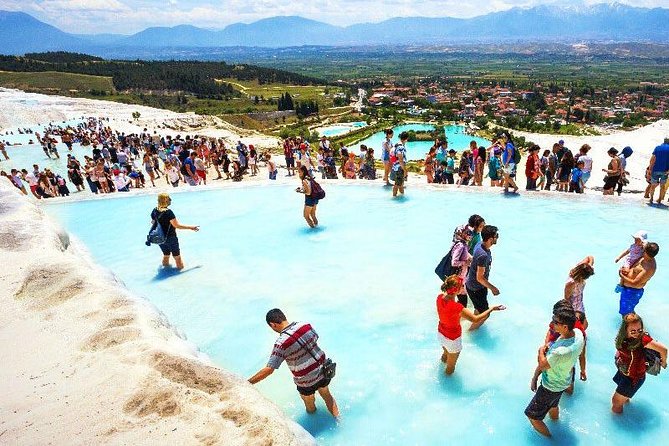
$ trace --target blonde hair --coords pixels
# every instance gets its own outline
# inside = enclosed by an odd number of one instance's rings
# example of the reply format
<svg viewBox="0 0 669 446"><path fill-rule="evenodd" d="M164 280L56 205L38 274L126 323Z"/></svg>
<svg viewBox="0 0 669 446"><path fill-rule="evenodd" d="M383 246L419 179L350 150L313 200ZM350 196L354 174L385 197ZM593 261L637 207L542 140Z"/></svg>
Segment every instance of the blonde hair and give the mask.
<svg viewBox="0 0 669 446"><path fill-rule="evenodd" d="M170 196L166 193L160 193L157 198L158 204L157 208L159 211L163 211L167 209L170 204L171 200Z"/></svg>

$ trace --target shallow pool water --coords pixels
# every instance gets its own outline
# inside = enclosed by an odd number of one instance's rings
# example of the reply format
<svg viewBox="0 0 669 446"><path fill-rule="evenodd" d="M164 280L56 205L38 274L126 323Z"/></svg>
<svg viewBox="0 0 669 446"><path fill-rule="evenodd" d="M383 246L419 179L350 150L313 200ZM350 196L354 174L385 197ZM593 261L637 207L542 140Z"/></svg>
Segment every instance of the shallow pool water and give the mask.
<svg viewBox="0 0 669 446"><path fill-rule="evenodd" d="M349 123L345 123L332 125L328 126L318 129L319 135L322 136L331 137L340 136L361 128L367 125L365 122L353 122Z"/></svg>
<svg viewBox="0 0 669 446"><path fill-rule="evenodd" d="M460 152L468 148L470 141L476 141L478 145L486 147L490 146L490 141L476 136L472 136L465 133L465 127L456 125L445 126L446 134L449 143L448 147ZM433 145L433 141L416 141L407 143L407 157L411 160L419 160L424 159L428 151ZM382 144L385 139L385 134L382 132L378 132L351 147L358 153L360 145L364 144L369 147L374 148L376 156L380 157ZM429 131L434 130L435 126L428 124L405 124L393 128L394 132L393 140L394 144L399 142L399 135L404 131Z"/></svg>
<svg viewBox="0 0 669 446"><path fill-rule="evenodd" d="M50 158L45 154L41 146L37 141L35 134L18 134L18 128L5 130L0 136L0 140L13 144L5 147L10 160L6 160L0 154L0 169L9 172L12 168L20 169L33 170L33 164L37 164L41 170L47 168L67 179L66 161L69 153L83 164L85 164L84 155L92 156L92 146L82 146L78 143L73 143L73 150L69 151L64 143L60 143L60 137L56 138L58 142L57 147L60 159L56 159L53 153ZM82 122L81 118L67 121L50 123L56 126L75 126ZM44 129L47 125L35 125L29 128L43 136ZM77 189L67 181L71 192ZM29 144L32 139L33 143Z"/></svg>
<svg viewBox="0 0 669 446"><path fill-rule="evenodd" d="M589 253L596 257L596 273L587 284L584 297L588 319L588 382L577 382L575 395L562 397L560 422L548 422L557 444L580 445L664 444L669 422L669 408L664 397L669 391L669 371L648 379L622 417L610 414L610 397L614 390L613 340L618 326L615 257L630 244L632 233L645 228L660 245L659 268L638 308L650 334L669 344L667 288L668 212L635 204L609 205L585 197L566 200L412 188L409 182L406 198L393 200L382 186L325 185L327 196L318 207L322 228L310 231L301 219L302 197L286 186L258 187L174 194L172 207L181 223L201 225L201 232L181 231L180 239L187 270L179 275L159 271L160 249L143 245L155 196L45 205L44 209L84 242L96 260L113 271L133 290L150 300L193 342L219 365L248 378L265 364L276 335L263 322L267 309L281 307L291 320L310 321L320 334L320 345L338 364L337 376L330 387L343 413L341 424L334 424L320 400L316 415L307 415L285 365L257 388L324 444L345 445L411 444L430 445L455 443L509 445L546 444L530 427L522 411L533 396L528 386L536 363L536 350L543 342L553 303L560 297L568 269ZM444 377L436 334L435 298L440 284L432 271L449 246L454 227L474 213L480 213L500 230L500 241L493 249L492 281L502 292L490 302L507 304L508 310L494 314L478 333L464 333L464 348L454 377Z"/></svg>

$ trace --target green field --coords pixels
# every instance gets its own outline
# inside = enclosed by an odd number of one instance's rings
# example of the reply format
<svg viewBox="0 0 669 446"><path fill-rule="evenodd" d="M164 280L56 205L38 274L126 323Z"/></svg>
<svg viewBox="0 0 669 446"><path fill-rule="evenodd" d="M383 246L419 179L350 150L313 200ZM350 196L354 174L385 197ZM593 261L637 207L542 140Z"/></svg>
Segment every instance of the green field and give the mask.
<svg viewBox="0 0 669 446"><path fill-rule="evenodd" d="M249 82L247 81L240 81L233 79L221 79L222 82L229 83L248 97L263 97L266 99L277 99L284 93L289 93L296 101L306 101L313 100L325 103L326 96L334 94L341 90L336 87L287 85L281 84L260 84L256 81Z"/></svg>
<svg viewBox="0 0 669 446"><path fill-rule="evenodd" d="M115 91L111 77L106 77L58 72L14 72L0 71L0 86L25 90L28 91L46 91L63 93L67 93L72 91L81 92L100 91L111 92Z"/></svg>

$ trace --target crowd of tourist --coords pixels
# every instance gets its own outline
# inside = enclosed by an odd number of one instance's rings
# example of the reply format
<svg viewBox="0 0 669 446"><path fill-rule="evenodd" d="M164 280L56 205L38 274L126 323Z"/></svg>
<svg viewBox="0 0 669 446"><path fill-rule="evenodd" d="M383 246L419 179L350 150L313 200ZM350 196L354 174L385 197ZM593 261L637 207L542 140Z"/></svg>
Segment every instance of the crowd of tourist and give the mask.
<svg viewBox="0 0 669 446"><path fill-rule="evenodd" d="M82 190L103 194L153 186L162 178L172 187L205 185L213 180L241 181L245 175L258 176L262 165L266 167L269 179L276 180L278 167L269 151L261 153L253 146L239 142L229 147L222 139L202 137L158 135L147 131L128 135L113 130L102 120L91 118L75 126L50 126L41 134L25 128L23 133L30 133L43 149L45 157L58 160L65 149L68 153L65 162L67 173L58 174L38 166L17 166L1 173L24 193L30 192L38 199L69 195L71 189ZM518 191L516 175L524 157L525 190L548 190L579 193L594 186L589 183L594 166L589 144L584 144L574 152L561 140L545 151L535 144L521 152L509 133L503 133L488 147L478 146L474 140L461 154L448 147L448 139L436 140L422 162L422 168L428 183L482 186L488 177L491 187L502 187L505 192ZM408 178L407 133L403 132L395 142L393 129L386 129L378 160L374 148L361 145L357 155L341 143L335 148L325 136L316 145L301 137L287 138L283 143L283 154L287 176L297 175L298 168L304 165L311 178L319 173L321 179L377 179L376 165L383 165L382 183L393 188L393 196L404 193L405 182ZM654 150L646 174L647 186L644 197L653 202L655 189L660 185L658 204L665 200L669 167L669 138ZM621 194L629 179L626 163L634 151L628 146L620 151L612 147L607 151L611 161L602 170L605 174L602 190L605 195ZM91 150L80 160L70 153L75 142ZM5 145L0 142L0 155L9 160ZM66 146L59 151L59 144Z"/></svg>
<svg viewBox="0 0 669 446"><path fill-rule="evenodd" d="M593 160L589 153L591 149L590 145L584 143L575 154L560 140L554 144L550 150L543 150L537 145L531 145L524 154L517 148L510 134L506 133L497 138L489 147L478 146L474 140L459 156L454 149L449 149L447 140L437 140L424 159L424 170L428 183L445 183L450 184L482 186L485 178L490 178L490 187L503 187L506 193L511 187L515 193L519 188L515 181L517 170L524 155L528 158L525 162L526 191L553 190L564 192L583 193L590 179L593 167ZM629 146L620 151L612 147L607 152L611 159L606 168L601 170L606 174L602 188L604 195L621 194L625 185L629 184L629 173L626 169L627 160L634 152ZM655 149L654 156L661 158L656 171L661 172L669 170L669 161L666 154L669 150L669 141ZM650 198L651 185L665 182L655 181L649 174L647 180L649 184L645 198ZM656 167L651 167L650 173Z"/></svg>
<svg viewBox="0 0 669 446"><path fill-rule="evenodd" d="M443 282L436 303L438 319L438 337L443 350L441 358L447 375L453 374L462 348L462 319L472 322L468 330L476 330L496 311L505 310L503 305L488 306L488 291L497 296L501 291L488 280L492 262L492 248L499 240L499 228L487 224L481 216L473 214L465 224L456 228L450 249L435 271ZM563 393L574 393L575 367L579 362L580 380L586 381L586 331L589 327L584 302L584 292L587 281L594 273L595 257L588 256L570 269L565 282L563 298L554 304L547 334L538 351L536 367L530 383L534 396L525 410L525 414L534 428L543 435L550 436L550 432L543 420L547 414L555 421L559 416L559 402ZM617 370L613 378L616 387L611 400L611 408L614 413L622 413L624 406L642 386L648 373L656 374L667 365L667 348L644 331L642 318L634 312L646 285L655 274L657 267L655 259L660 247L649 240L646 231L639 231L632 235L633 243L615 259L615 263L625 259L619 270L619 283L615 290L621 294L618 313L622 316L622 322L615 338L615 363ZM467 308L469 299L473 303L474 312Z"/></svg>
<svg viewBox="0 0 669 446"><path fill-rule="evenodd" d="M58 140L71 152L74 142L91 150L80 160L68 152L65 162L67 177L39 168L39 164L34 164L32 170L15 168L1 173L26 195L29 191L38 199L69 195L68 181L79 191L87 189L93 194L103 194L127 191L156 185L156 181L162 178L171 186L207 184L208 179L240 181L246 173L253 177L259 174L259 161L263 161L270 170L270 178L276 179L276 166L269 153L259 154L253 145L248 146L239 141L235 148L234 157L222 139L199 137L163 136L145 131L129 135L114 131L102 122L92 118L76 126L49 126L43 136L35 132L35 139L42 147L45 155L50 159L60 159ZM4 145L0 143L5 159L9 160Z"/></svg>

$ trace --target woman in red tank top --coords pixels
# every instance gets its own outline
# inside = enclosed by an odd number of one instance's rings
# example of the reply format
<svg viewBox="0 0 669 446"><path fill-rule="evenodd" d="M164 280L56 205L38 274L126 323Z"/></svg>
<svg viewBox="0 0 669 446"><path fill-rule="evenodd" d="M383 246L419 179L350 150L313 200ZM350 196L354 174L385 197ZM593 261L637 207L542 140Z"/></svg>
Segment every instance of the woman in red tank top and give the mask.
<svg viewBox="0 0 669 446"><path fill-rule="evenodd" d="M462 330L460 319L464 318L473 323L485 321L493 311L497 311L506 309L503 305L497 305L492 307L480 314L475 314L456 300L456 294L462 286L462 278L456 275L452 275L447 277L441 287L442 294L437 297L436 303L439 320L438 329L438 335L443 349L443 353L441 359L446 365L445 374L450 375L454 373L456 364L462 347Z"/></svg>

